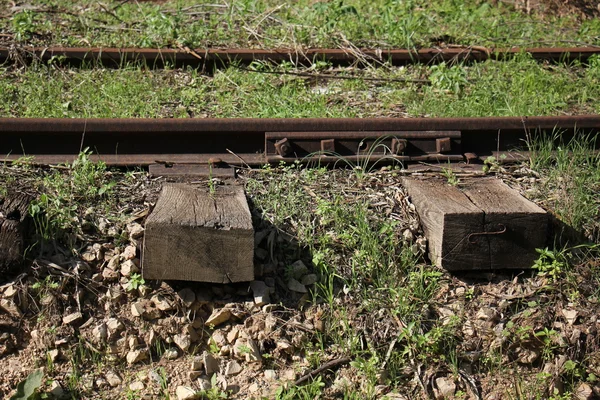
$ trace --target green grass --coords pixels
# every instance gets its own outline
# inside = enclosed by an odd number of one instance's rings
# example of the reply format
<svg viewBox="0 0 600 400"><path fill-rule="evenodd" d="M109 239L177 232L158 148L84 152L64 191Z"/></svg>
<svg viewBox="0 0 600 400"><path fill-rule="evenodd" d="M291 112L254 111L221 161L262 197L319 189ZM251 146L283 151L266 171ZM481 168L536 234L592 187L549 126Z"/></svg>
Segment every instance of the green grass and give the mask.
<svg viewBox="0 0 600 400"><path fill-rule="evenodd" d="M117 70L99 68L63 69L54 65L35 65L25 69L0 68L0 117L147 117L151 118L164 117L186 118L193 117L275 117L378 117L430 116L445 117L546 115L600 113L600 57L592 58L588 64L552 65L540 64L525 54L506 62L489 61L468 66L443 64L435 66L416 65L404 68L373 68L360 72L357 79L343 80L312 78L281 74L287 71L315 72L329 75L356 76L356 70L314 65L311 69L296 70L289 65L278 67L257 64L252 68L279 73L248 72L233 66L208 77L193 69L155 71L133 66ZM391 79L407 79L411 82L396 82ZM415 83L414 79L421 79L426 83Z"/></svg>
<svg viewBox="0 0 600 400"><path fill-rule="evenodd" d="M514 396L512 387L515 382L522 386L523 398L548 398L552 383L543 372L544 362L552 362L560 355L568 355L570 369L560 372L565 384L564 399L583 381L594 382L594 354L571 356L572 346L562 339L568 330L556 324L558 307L594 308L598 298L597 245L543 250L534 270L522 273L520 277L503 277L492 283L486 279L473 283L426 264L410 243L403 241L401 224L376 208L378 198L389 184L397 181L393 170L388 173L371 172L361 178L352 170L303 169L296 166L283 165L253 172L247 179L246 190L263 221L290 235L297 244L312 256L312 266L320 279L312 295L313 305L324 311L328 328L305 345L306 357L314 368L337 356L352 357L346 376L354 377L347 388L337 392L338 398L378 398L377 388L383 385L388 390L408 393L418 371L446 371L464 384L457 393L468 390L462 377L466 372L478 382L486 382L483 391L496 390L495 381L504 397ZM470 340L464 332L466 321L477 324L479 310L497 307L498 299L485 293L498 290L497 296L503 297L502 286L510 283L529 293L506 301L501 317L488 328L480 328ZM340 377L339 372L334 378L327 374L304 387L290 387L280 390L278 398L333 398L331 381ZM529 346L539 353L539 361L530 365L514 363L520 346ZM297 251L284 248L289 240L279 240L273 258L287 265L297 257ZM537 155L533 164L537 170L558 165ZM469 360L474 337L478 341L475 361ZM440 309L451 307L454 315L443 317ZM598 166L589 164L580 168L598 170ZM458 295L454 288L463 286L464 295ZM596 178L586 183L597 185L600 181ZM588 215L598 221L598 215ZM575 142L568 147L573 151Z"/></svg>
<svg viewBox="0 0 600 400"><path fill-rule="evenodd" d="M292 386L288 388L280 387L275 395L275 400L311 400L316 398L320 398L323 394L322 389L325 385L318 376L316 379L305 386Z"/></svg>
<svg viewBox="0 0 600 400"><path fill-rule="evenodd" d="M598 299L599 268L593 263L597 248L545 250L537 264L537 271L518 277L516 293L534 293L522 299L503 299L503 326L494 326L507 342L493 349L485 334L477 338L481 359L472 362L465 356L472 343L466 343L462 328L483 307L496 307L498 298L487 304L479 288L493 285L457 283L455 277L426 263L417 247L403 240L404 225L375 207L373 198L383 191L399 185L393 171L378 173L355 170L302 169L295 165L265 168L248 176L246 190L264 224L269 224L275 236L270 256L284 269L304 254L310 254L305 260L319 277L306 307L323 310L324 331L305 337L302 348L313 369L335 356L350 355L353 361L346 367L356 379L337 396L348 398L378 398L378 385L413 395L417 371L447 371L457 377L461 369L468 366L478 382L511 376L534 397L552 385L541 372L543 366L524 366L518 371L511 351L522 343L539 348L544 362L563 354L573 355L572 368L562 372L568 392L593 375L595 354L582 354L566 342L556 344L556 310L572 305L593 310ZM303 72L349 76L360 74L357 79L339 80L243 71L235 66L206 75L196 70L151 70L133 64L117 70L98 68L64 69L57 60L47 65L35 64L27 68L0 67L0 117L148 117L153 118L258 117L505 116L600 113L600 57L592 58L588 64L543 64L521 55L505 62L488 61L471 65L415 65L403 68L334 69L321 62L308 69L257 64L250 67L266 72ZM388 1L296 2L293 7L275 1L240 1L214 6L212 2L172 1L160 5L131 1L114 8L119 1L32 1L34 10L11 13L6 4L0 5L0 33L12 34L19 44L87 46L203 46L415 47L436 45L436 38L447 34L446 42L470 45L504 46L508 45L599 44L600 21L524 15L501 3L496 8L479 1ZM557 144L551 139L530 144L534 153L529 167L538 174L537 200L556 212L559 218L598 242L599 235L597 194L600 190L600 157L588 153L592 140ZM75 234L89 207L117 222L112 173L83 154L74 166L42 172L35 186L43 194L35 205L39 236L47 240ZM305 386L281 389L277 395L280 399L329 397L333 375L328 372ZM70 355L72 370L69 388L78 391L84 364L101 362L100 356L81 344ZM15 185L15 179L5 174L0 175L0 192ZM443 318L440 310L449 303L460 308L450 319ZM461 286L466 290L462 296L452 291Z"/></svg>
<svg viewBox="0 0 600 400"><path fill-rule="evenodd" d="M542 176L533 187L537 190L530 194L557 215L559 219L578 231L582 231L589 239L597 242L600 238L600 200L598 196L600 192L600 155L593 151L596 147L597 136L581 137L567 141L559 140L560 131L551 136L543 137L530 144L531 151L531 158L530 167Z"/></svg>
<svg viewBox="0 0 600 400"><path fill-rule="evenodd" d="M286 266L301 258L319 278L308 296L308 304L298 305L290 292L280 297L290 315L302 315L308 320L319 312L324 325L322 330L302 333L297 353L310 364L281 359L273 360L274 369L316 368L336 357L349 356L352 361L333 372L325 372L305 385L282 388L276 395L280 399L305 398L325 398L370 399L381 398L380 389L402 393L423 393L413 380L419 371L424 380L426 371L441 371L460 382L460 374L469 368L469 375L489 391L492 379L504 379L498 384L506 398L513 383L518 381L526 395L543 395L552 383L543 373L544 364L566 354L569 367L560 372L567 393L574 392L581 382L594 382L596 349L581 351L566 339L571 331L556 322L563 321L559 309L576 309L581 312L580 325L588 327L585 313L596 308L600 275L597 263L598 245L545 250L536 264L536 270L490 282L486 278L472 284L427 263L420 249L403 237L404 230L416 223L416 216L410 217L395 168L366 172L353 169L302 168L298 165L281 165L243 173L258 233L267 230L270 243L269 261L278 266L274 274L284 281ZM36 173L37 184L47 195L60 199L63 209L75 205L72 216L91 218L105 213L97 203L95 211L88 216L89 203L104 202L111 192L99 194L98 190L114 178L114 172L90 161L83 152L75 166ZM586 170L599 171L593 157L583 151L591 145L590 140L563 144L561 149L542 140L535 149L530 167L548 177L554 168L565 172L580 164L577 175L584 175ZM111 361L85 342L81 341L66 353L70 375L64 385L76 396L83 391L82 377L92 371L99 371ZM479 310L498 307L499 297L503 303L501 320L469 337L464 332L467 320L477 324ZM519 346L529 346L539 351L539 364L515 366ZM31 299L39 299L46 293L58 290L58 277L39 281L32 285ZM596 191L599 180L597 175L584 182L585 190ZM347 387L333 390L333 382L340 377L351 378ZM472 353L473 338L480 358L473 361L466 354ZM548 159L550 149L564 153L556 160ZM6 167L16 174L19 167L31 173L26 165ZM505 339L496 346L490 345L497 336ZM507 287L519 295L506 296ZM449 318L442 309L454 311ZM598 214L589 214L589 218L598 219ZM125 189L119 184L114 190Z"/></svg>
<svg viewBox="0 0 600 400"><path fill-rule="evenodd" d="M101 212L109 212L110 206L114 203L111 196L112 188L117 184L111 180L104 163L94 163L88 158L91 153L86 150L80 153L77 159L70 165L66 167L67 171L55 170L45 175L38 184L42 193L29 207L29 212L33 219L35 230L41 242L72 240L72 236L78 233L82 228L81 223L77 217L84 208L95 207Z"/></svg>
<svg viewBox="0 0 600 400"><path fill-rule="evenodd" d="M0 20L0 28L20 42L41 45L143 47L222 47L347 47L351 44L360 47L427 47L435 44L442 38L447 43L500 47L516 45L531 46L598 44L600 36L600 21L594 19L578 20L576 16L555 17L544 13L540 6L535 7L534 12L529 16L500 1L496 6L480 1L436 0L432 1L348 0L321 2L302 0L288 4L272 0L245 0L221 3L212 1L172 0L160 5L149 2L123 2L115 0L99 3L92 0L73 2L65 0L33 0L31 9L11 11L8 5L0 6L0 12L8 17Z"/></svg>
<svg viewBox="0 0 600 400"><path fill-rule="evenodd" d="M412 92L409 96L410 105L408 111L414 115L449 116L457 117L482 116L555 115L559 113L595 113L600 111L598 100L600 92L595 89L599 71L597 57L592 60L590 68L577 68L564 65L548 66L538 64L527 55L522 55L508 62L490 62L466 68L468 83L459 84L460 90L449 91L446 87L434 84L421 92Z"/></svg>
<svg viewBox="0 0 600 400"><path fill-rule="evenodd" d="M349 354L353 356L352 366L365 381L361 391L368 399L375 396L379 367L386 358L390 343L395 337L402 352L424 359L428 357L432 363L442 362L447 346L447 339L453 337L453 326L443 327L438 322L429 320L426 306L436 291L442 276L440 272L422 263L419 252L403 240L400 227L394 219L380 217L370 206L368 197L357 196L349 199L344 192L367 192L378 185L358 178L352 171L330 172L324 169L300 169L294 166L285 166L279 169L264 169L248 182L246 188L255 205L269 223L293 234L299 246L307 249L312 256L312 263L320 279L314 294L314 302L325 304L330 321L329 328L322 336L315 338L315 349L329 349L327 353ZM392 357L387 360L388 383L394 385L402 368L408 366L406 357ZM400 331L396 321L402 321L410 331ZM374 341L365 346L360 335L365 335ZM302 396L307 394L293 389L290 393ZM376 314L378 322L368 322ZM304 389L312 393L318 386ZM387 326L386 333L379 332L383 326Z"/></svg>

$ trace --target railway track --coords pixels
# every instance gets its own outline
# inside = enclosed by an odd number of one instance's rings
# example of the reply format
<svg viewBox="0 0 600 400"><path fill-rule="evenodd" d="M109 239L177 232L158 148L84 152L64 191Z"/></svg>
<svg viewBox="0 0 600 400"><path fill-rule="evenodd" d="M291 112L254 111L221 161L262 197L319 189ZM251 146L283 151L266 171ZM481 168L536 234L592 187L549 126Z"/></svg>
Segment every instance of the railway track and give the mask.
<svg viewBox="0 0 600 400"><path fill-rule="evenodd" d="M403 163L420 162L480 162L490 156L502 157L505 161L522 159L528 140L544 134L554 135L561 140L567 140L575 135L596 135L600 130L600 115L584 116L468 118L350 119L21 119L0 119L0 153L5 161L13 161L28 156L36 164L57 164L73 161L82 149L88 148L93 151L94 157L114 166L140 166L161 165L167 167L215 164L231 166L300 161L308 163L335 163L345 159L351 162L398 161Z"/></svg>
<svg viewBox="0 0 600 400"><path fill-rule="evenodd" d="M233 63L248 64L254 61L268 61L276 63L287 61L299 65L310 65L316 61L326 61L336 65L386 62L392 65L403 65L413 63L432 63L456 61L467 62L484 61L490 59L503 60L524 52L529 54L536 60L557 62L564 61L568 62L576 60L585 61L593 55L600 54L600 46L560 48L513 48L501 49L476 46L462 46L445 48L401 49L274 49L270 50L254 49L188 49L96 48L34 47L0 47L0 63L15 62L29 62L36 60L47 62L54 59L68 65L78 66L87 63L109 67L118 67L131 62L144 62L148 67L161 68L166 65L178 67L188 66L197 67L209 66L222 67Z"/></svg>

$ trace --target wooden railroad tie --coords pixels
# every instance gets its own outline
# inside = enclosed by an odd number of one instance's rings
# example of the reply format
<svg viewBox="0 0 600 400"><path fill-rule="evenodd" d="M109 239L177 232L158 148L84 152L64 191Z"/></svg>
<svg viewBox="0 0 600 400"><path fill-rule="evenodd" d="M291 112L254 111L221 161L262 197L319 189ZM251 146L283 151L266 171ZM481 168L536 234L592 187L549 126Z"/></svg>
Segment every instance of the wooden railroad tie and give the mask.
<svg viewBox="0 0 600 400"><path fill-rule="evenodd" d="M445 179L437 178L420 179L413 177L403 178L403 183L420 217L428 242L428 253L432 263L450 270L522 269L531 267L538 255L534 249L546 246L548 226L548 216L545 211L519 194L498 179L481 178L471 180L457 186L450 186Z"/></svg>
<svg viewBox="0 0 600 400"><path fill-rule="evenodd" d="M218 186L212 194L208 188L199 188L185 184L165 184L161 192L154 209L146 221L142 267L142 274L145 279L178 280L224 283L250 281L254 280L254 233L251 216L243 188L239 186Z"/></svg>
<svg viewBox="0 0 600 400"><path fill-rule="evenodd" d="M0 196L0 275L14 273L21 266L25 250L28 225L28 220L29 204L34 198L26 193L10 192L4 196Z"/></svg>

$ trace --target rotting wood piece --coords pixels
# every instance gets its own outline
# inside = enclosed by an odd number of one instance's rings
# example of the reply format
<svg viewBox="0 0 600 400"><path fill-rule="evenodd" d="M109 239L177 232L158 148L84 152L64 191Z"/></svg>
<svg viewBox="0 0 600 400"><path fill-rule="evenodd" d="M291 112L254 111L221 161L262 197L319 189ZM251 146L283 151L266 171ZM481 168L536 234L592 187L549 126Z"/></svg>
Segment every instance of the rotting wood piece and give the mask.
<svg viewBox="0 0 600 400"><path fill-rule="evenodd" d="M456 187L439 178L428 179L404 178L403 182L418 212L428 240L429 255L432 262L449 270L457 270L521 268L530 268L537 255L534 249L545 246L547 238L548 216L546 212L497 179L475 179L467 181Z"/></svg>
<svg viewBox="0 0 600 400"><path fill-rule="evenodd" d="M404 177L403 182L420 217L422 225L428 240L429 259L436 265L455 270L481 269L489 263L489 249L481 243L470 244L465 238L471 233L481 231L484 222L482 210L472 204L466 196L456 188L438 179L421 180Z"/></svg>
<svg viewBox="0 0 600 400"><path fill-rule="evenodd" d="M473 180L461 188L472 203L484 211L484 223L483 232L489 233L483 236L471 237L471 241L487 240L489 244L491 269L514 268L522 268L531 267L539 255L534 249L545 247L547 238L549 218L547 213L541 208L523 197L516 191L497 179Z"/></svg>
<svg viewBox="0 0 600 400"><path fill-rule="evenodd" d="M142 267L142 274L145 279L179 280L224 283L246 281L252 281L254 277L253 257L254 253L254 233L250 212L243 188L239 186L220 186L212 193L206 188L200 188L185 184L165 184L154 209L146 221Z"/></svg>
<svg viewBox="0 0 600 400"><path fill-rule="evenodd" d="M5 196L0 196L0 277L8 273L12 273L22 265L25 248L26 236L28 225L28 213L29 205L32 199L30 195L23 193L9 193Z"/></svg>

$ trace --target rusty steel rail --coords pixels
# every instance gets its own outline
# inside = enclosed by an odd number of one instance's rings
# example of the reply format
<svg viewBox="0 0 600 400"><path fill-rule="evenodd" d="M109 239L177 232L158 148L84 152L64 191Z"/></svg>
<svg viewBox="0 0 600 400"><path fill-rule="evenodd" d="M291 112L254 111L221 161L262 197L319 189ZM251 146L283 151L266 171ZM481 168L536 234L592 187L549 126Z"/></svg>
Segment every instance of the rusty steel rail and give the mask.
<svg viewBox="0 0 600 400"><path fill-rule="evenodd" d="M584 116L471 118L289 119L0 119L0 153L4 161L12 161L28 156L36 164L58 164L73 161L81 150L88 148L95 153L94 158L116 166L138 166L159 165L165 168L177 166L185 170L185 165L257 165L299 160L306 162L335 163L345 160L350 162L397 161L406 163L419 161L436 162L462 161L479 162L491 155L508 154L509 161L519 159L519 152L527 150L526 141L544 133L553 135L562 140L567 140L575 135L596 135L600 130L600 115Z"/></svg>
<svg viewBox="0 0 600 400"><path fill-rule="evenodd" d="M547 60L556 62L577 60L585 61L594 54L600 54L600 47L540 48L490 48L475 46L461 47L409 49L274 49L270 50L256 49L154 49L132 48L76 48L54 47L24 47L16 48L0 47L0 63L39 60L46 62L54 58L65 64L77 66L86 63L101 65L108 67L120 67L129 62L142 62L150 67L161 68L167 65L179 67L225 66L233 62L248 64L254 61L268 61L276 63L287 61L299 65L309 65L318 60L331 62L336 65L346 65L364 62L388 62L393 65L403 65L413 63L433 63L445 61L482 61L490 59L506 59L523 52L529 53L535 60Z"/></svg>

